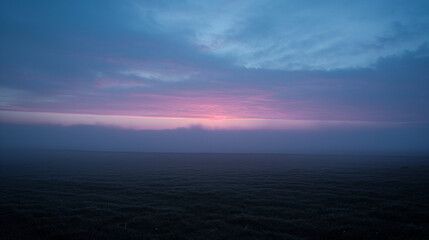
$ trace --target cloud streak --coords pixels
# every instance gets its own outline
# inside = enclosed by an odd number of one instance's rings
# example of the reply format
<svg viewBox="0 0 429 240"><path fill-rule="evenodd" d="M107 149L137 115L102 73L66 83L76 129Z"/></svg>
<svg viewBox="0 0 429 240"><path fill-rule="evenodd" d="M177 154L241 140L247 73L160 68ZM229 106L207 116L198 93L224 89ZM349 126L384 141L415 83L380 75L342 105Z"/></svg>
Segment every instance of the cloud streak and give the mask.
<svg viewBox="0 0 429 240"><path fill-rule="evenodd" d="M64 126L87 125L96 125L110 127L117 127L125 129L144 130L160 130L184 128L191 128L195 126L209 130L253 130L257 129L262 130L311 130L330 129L334 127L338 129L348 129L389 128L404 125L423 124L414 122L377 122L355 121L306 120L269 119L257 118L227 118L220 116L216 118L196 117L187 118L175 117L148 117L120 115L103 115L72 113L31 112L13 111L0 111L0 122L7 124L48 124Z"/></svg>
<svg viewBox="0 0 429 240"><path fill-rule="evenodd" d="M122 71L121 74L135 76L141 78L152 80L157 80L167 82L177 82L184 81L190 79L192 75L197 74L195 73L185 74L175 73L161 73L152 71L144 70L125 70L127 71Z"/></svg>

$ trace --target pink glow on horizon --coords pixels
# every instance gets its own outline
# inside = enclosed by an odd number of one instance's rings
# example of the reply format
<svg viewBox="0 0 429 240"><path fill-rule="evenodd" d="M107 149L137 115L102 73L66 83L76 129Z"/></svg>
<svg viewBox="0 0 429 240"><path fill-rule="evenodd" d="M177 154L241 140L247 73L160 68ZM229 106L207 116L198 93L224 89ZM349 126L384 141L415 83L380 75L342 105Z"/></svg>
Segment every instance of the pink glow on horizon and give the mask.
<svg viewBox="0 0 429 240"><path fill-rule="evenodd" d="M331 126L350 127L383 126L390 125L380 122L346 121L326 121L304 120L270 119L257 118L251 119L229 118L222 116L218 116L214 118L185 118L163 117L148 117L120 115L100 115L90 114L68 113L36 112L4 111L0 111L0 122L19 124L47 124L68 126L79 125L96 125L116 127L139 130L161 130L183 128L187 128L195 126L211 130L221 129L226 130L255 130L259 129L278 130L306 130L326 128Z"/></svg>
<svg viewBox="0 0 429 240"><path fill-rule="evenodd" d="M364 111L335 103L335 108L328 108L331 104L322 100L316 101L288 98L282 93L272 90L248 88L191 89L159 89L156 84L135 79L131 79L100 76L92 82L94 88L76 93L71 90L51 94L49 97L41 95L40 100L33 96L22 97L16 100L13 105L1 108L0 111L42 112L51 113L65 113L86 114L100 116L135 116L151 118L165 117L169 118L216 120L259 119L270 120L307 120L311 121L328 120L332 121L365 120L372 119ZM202 124L201 121L197 122L193 120L191 124ZM241 126L247 124L237 124Z"/></svg>
<svg viewBox="0 0 429 240"><path fill-rule="evenodd" d="M221 116L228 119L235 118L245 118L281 119L287 116L277 107L278 103L270 98L272 93L264 91L246 90L241 91L231 90L225 91L207 90L193 91L179 90L171 94L137 93L132 95L133 98L142 100L137 104L142 114L148 116L161 116L172 117L195 118L217 119ZM140 115L139 111L128 111L135 115Z"/></svg>
<svg viewBox="0 0 429 240"><path fill-rule="evenodd" d="M351 111L334 112L341 108L326 109L305 102L277 99L274 92L265 90L245 89L239 90L235 89L221 90L174 90L161 93L144 93L146 88L133 81L117 81L113 79L100 79L97 85L102 90L97 92L88 91L79 96L75 96L71 94L53 96L51 101L40 100L28 102L24 105L17 107L0 110L7 111L38 112L87 114L109 116L121 116L162 117L188 119L234 119L311 120L360 120L347 117ZM123 89L132 89L138 86L140 87L138 91L122 94ZM116 92L107 88L122 88ZM353 114L363 115L353 110ZM329 116L330 119L326 119L322 115Z"/></svg>

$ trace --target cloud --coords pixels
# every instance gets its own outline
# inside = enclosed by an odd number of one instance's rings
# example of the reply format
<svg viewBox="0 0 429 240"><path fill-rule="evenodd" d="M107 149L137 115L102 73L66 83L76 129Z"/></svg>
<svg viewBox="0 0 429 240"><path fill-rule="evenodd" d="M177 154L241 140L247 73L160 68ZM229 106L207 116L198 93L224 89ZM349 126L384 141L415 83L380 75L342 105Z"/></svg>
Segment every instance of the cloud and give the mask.
<svg viewBox="0 0 429 240"><path fill-rule="evenodd" d="M330 129L334 128L339 129L353 129L384 128L395 127L407 124L415 124L417 123L388 122L349 121L311 120L264 119L262 118L232 118L221 116L185 117L153 117L137 116L115 115L103 115L91 114L69 113L36 112L26 111L0 111L0 122L7 123L34 124L46 124L67 126L80 125L95 125L119 127L119 128L140 130L144 129L148 130L160 130L182 128L197 126L205 129L234 130L254 130L258 129L271 130L311 130Z"/></svg>
<svg viewBox="0 0 429 240"><path fill-rule="evenodd" d="M428 37L427 19L428 13L427 1L416 1L411 4L404 1L269 1L182 2L170 1L105 1L30 2L23 4L12 1L1 1L2 21L0 28L0 86L1 110L9 110L159 117L180 117L218 119L225 118L257 118L294 120L424 122L429 120L428 46L421 42Z"/></svg>
<svg viewBox="0 0 429 240"><path fill-rule="evenodd" d="M140 87L147 87L147 84L141 82L129 80L115 80L105 79L101 79L95 83L95 87L97 88L110 89L114 88L115 89L126 89Z"/></svg>
<svg viewBox="0 0 429 240"><path fill-rule="evenodd" d="M427 108L429 99L428 65L429 61L427 44L416 50L397 56L387 57L379 60L373 69L355 69L332 71L288 71L255 69L221 68L217 66L205 69L193 77L181 82L166 82L113 72L95 75L93 80L78 85L72 84L67 87L61 78L57 79L60 84L51 86L52 90L47 92L45 86L33 81L25 81L21 78L14 82L8 83L8 89L15 91L3 100L9 107L2 110L78 113L108 115L125 115L155 117L175 117L216 119L221 118L254 118L300 120L420 122L429 121L429 112ZM153 69L169 76L173 73L182 76L188 72L192 72L192 68L173 67L163 67L163 65L154 65ZM17 94L23 90L27 95ZM53 101L40 101L44 99Z"/></svg>
<svg viewBox="0 0 429 240"><path fill-rule="evenodd" d="M163 27L164 31L176 31L180 29L189 33L190 41L216 56L228 58L232 58L236 65L248 68L263 69L306 70L327 70L372 67L379 58L399 54L408 50L416 50L420 45L429 40L429 13L421 9L429 9L427 1L414 1L412 5L405 1L329 1L272 1L268 3L264 1L226 1L204 4L199 1L190 1L183 7L149 6L142 5L140 10L144 13L150 12L159 25Z"/></svg>
<svg viewBox="0 0 429 240"><path fill-rule="evenodd" d="M164 73L156 72L148 70L128 70L119 72L125 75L138 76L136 77L152 80L156 80L166 82L179 82L187 80L189 80L192 76L197 74L196 72L185 74L187 73L179 73L175 72L171 73Z"/></svg>

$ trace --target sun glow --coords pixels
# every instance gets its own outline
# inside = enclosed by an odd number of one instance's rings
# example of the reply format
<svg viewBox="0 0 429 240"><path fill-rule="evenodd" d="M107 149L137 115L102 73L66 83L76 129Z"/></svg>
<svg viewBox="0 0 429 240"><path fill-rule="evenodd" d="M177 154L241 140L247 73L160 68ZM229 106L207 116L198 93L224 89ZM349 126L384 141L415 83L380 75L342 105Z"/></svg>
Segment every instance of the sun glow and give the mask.
<svg viewBox="0 0 429 240"><path fill-rule="evenodd" d="M383 123L347 121L330 121L308 120L269 119L257 118L235 118L222 115L214 115L213 117L201 118L156 117L131 116L127 115L100 115L90 114L68 113L36 112L4 111L0 111L0 122L20 124L50 124L67 126L80 125L98 125L140 130L160 130L196 127L213 130L219 129L232 130L249 130L262 129L283 130L314 129L332 126L334 125L353 126L383 125Z"/></svg>

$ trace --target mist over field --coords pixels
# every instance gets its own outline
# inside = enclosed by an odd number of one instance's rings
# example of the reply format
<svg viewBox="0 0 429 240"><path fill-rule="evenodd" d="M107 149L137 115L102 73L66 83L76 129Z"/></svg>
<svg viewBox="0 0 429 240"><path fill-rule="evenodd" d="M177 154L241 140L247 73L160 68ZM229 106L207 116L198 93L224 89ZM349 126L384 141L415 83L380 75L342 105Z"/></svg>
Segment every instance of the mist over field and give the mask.
<svg viewBox="0 0 429 240"><path fill-rule="evenodd" d="M135 130L101 126L65 126L0 124L0 146L9 149L25 148L32 149L59 149L112 151L151 152L197 152L208 153L212 152L225 153L321 153L336 154L340 153L363 154L389 154L422 155L429 153L429 127L425 125L395 127L395 129L374 127L374 128L337 129L328 128L317 130L286 130L280 131L270 130L208 130L198 126L193 127L167 130Z"/></svg>

